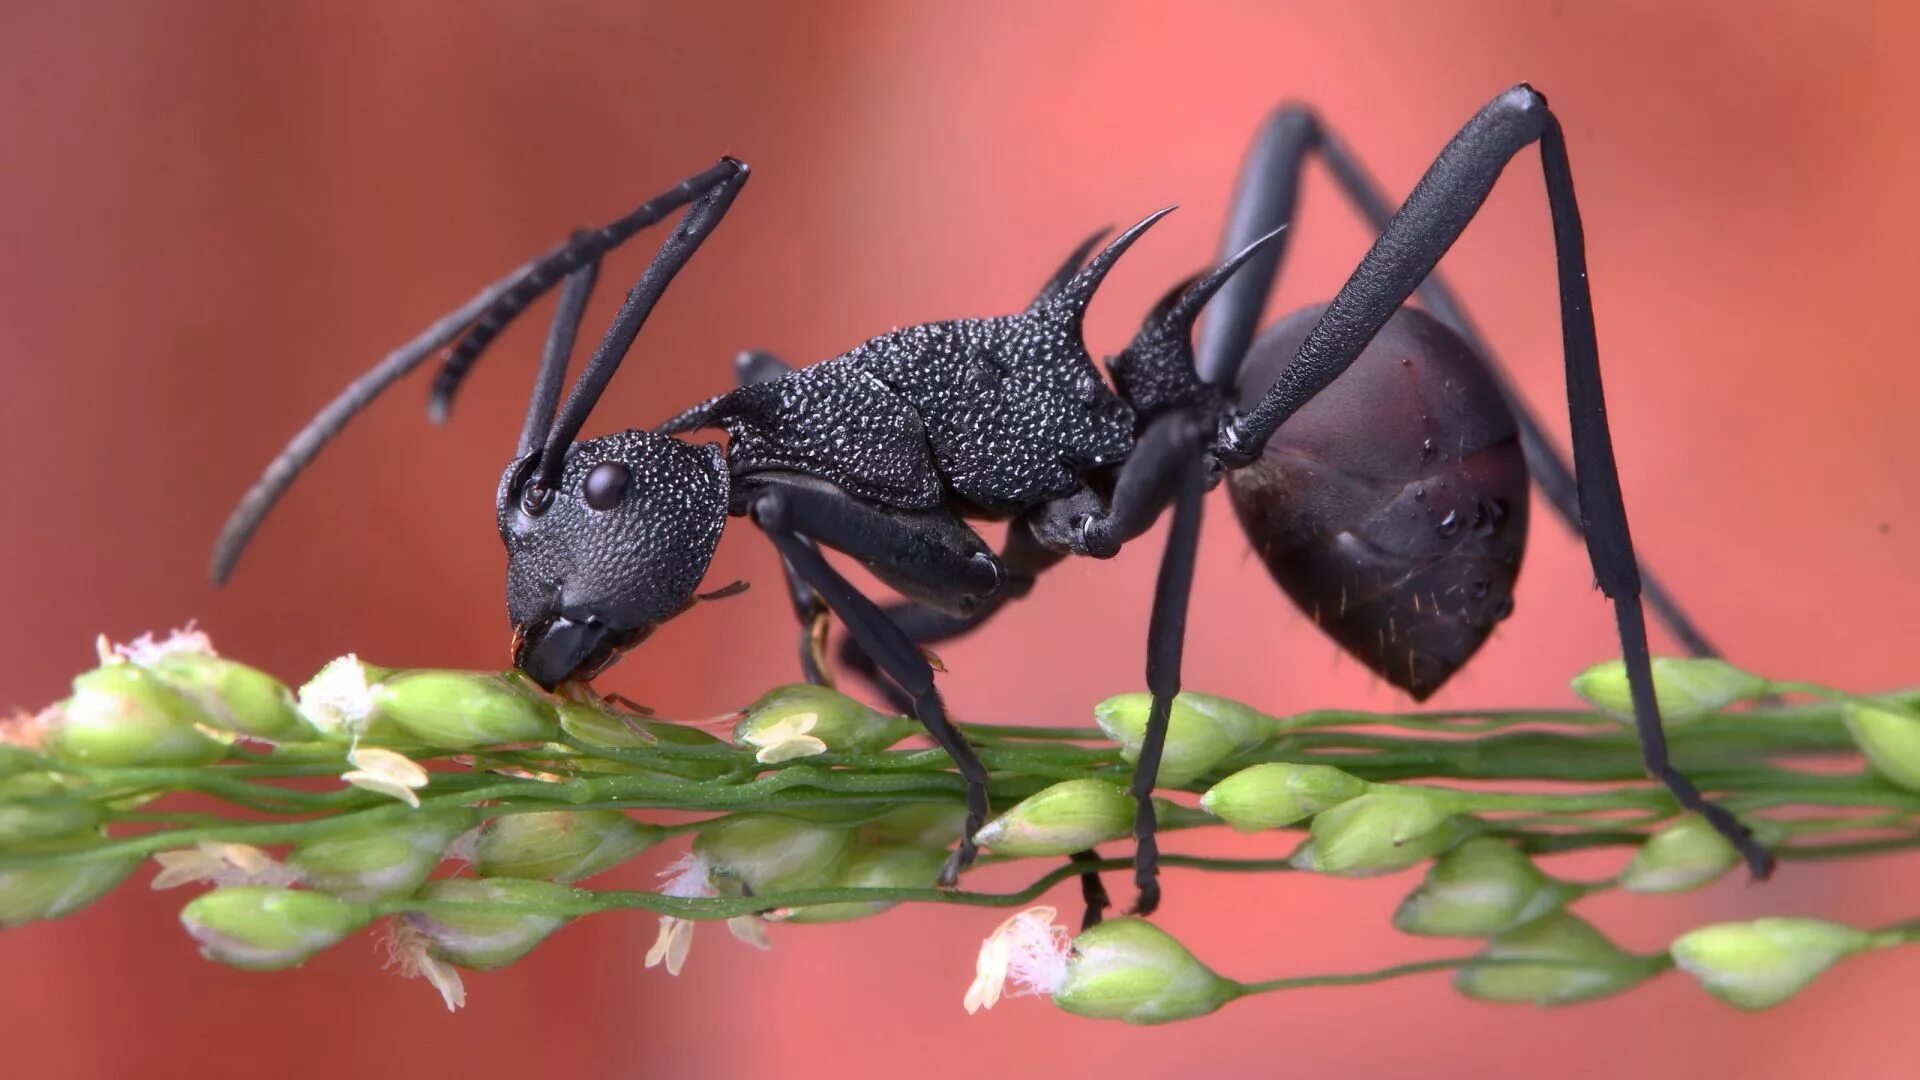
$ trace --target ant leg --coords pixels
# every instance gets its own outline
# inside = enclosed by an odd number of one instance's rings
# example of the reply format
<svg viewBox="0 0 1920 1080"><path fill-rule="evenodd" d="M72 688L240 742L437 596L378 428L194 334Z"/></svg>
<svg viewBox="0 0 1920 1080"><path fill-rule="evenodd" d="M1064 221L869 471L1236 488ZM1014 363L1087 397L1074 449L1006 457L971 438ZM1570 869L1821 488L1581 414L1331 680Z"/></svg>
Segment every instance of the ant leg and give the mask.
<svg viewBox="0 0 1920 1080"><path fill-rule="evenodd" d="M1157 581L1148 636L1146 674L1152 702L1130 790L1136 800L1135 913L1149 915L1159 903L1157 821L1152 800L1174 697L1179 693L1187 611L1193 581L1206 480L1206 426L1196 413L1174 410L1151 419L1117 478L1111 510L1077 522L1072 551L1103 558L1117 553L1121 545L1146 531L1170 503L1173 518Z"/></svg>
<svg viewBox="0 0 1920 1080"><path fill-rule="evenodd" d="M1449 142L1318 322L1272 388L1251 411L1222 424L1216 453L1228 468L1250 462L1283 421L1346 369L1468 225L1509 160L1528 144L1539 143L1556 244L1566 374L1577 483L1590 560L1602 591L1613 602L1645 765L1685 809L1699 813L1740 850L1754 876L1766 877L1773 859L1734 816L1706 798L1670 761L1653 686L1637 568L1606 417L1583 237L1562 130L1543 97L1523 83L1490 102Z"/></svg>
<svg viewBox="0 0 1920 1080"><path fill-rule="evenodd" d="M967 820L958 848L941 873L940 882L950 886L978 854L973 838L985 822L988 811L986 770L960 730L950 721L934 684L933 669L917 646L870 600L829 565L810 538L870 562L889 557L899 559L907 550L918 549L905 569L925 581L944 574L957 589L997 585L999 570L945 544L942 550L929 550L927 533L849 498L803 488L772 486L754 496L749 512L793 569L835 613L878 665L911 699L915 716L954 761L966 785Z"/></svg>
<svg viewBox="0 0 1920 1080"><path fill-rule="evenodd" d="M1013 521L999 556L1006 576L1002 587L966 615L954 615L920 603L891 604L883 608L887 615L916 644L934 644L967 634L996 614L1010 601L1026 597L1041 574L1066 559L1065 553L1041 545L1024 519ZM897 710L907 711L911 704L902 700L890 682L878 677L874 662L855 641L843 640L838 654L841 664L873 684Z"/></svg>
<svg viewBox="0 0 1920 1080"><path fill-rule="evenodd" d="M1070 857L1071 862L1090 866L1080 876L1084 909L1081 927L1082 931L1097 925L1103 921L1105 911L1111 907L1111 902L1097 870L1090 868L1098 865L1099 857L1096 851L1091 849L1073 853Z"/></svg>
<svg viewBox="0 0 1920 1080"><path fill-rule="evenodd" d="M1224 255L1233 253L1293 219L1300 180L1309 156L1317 151L1339 187L1374 230L1385 231L1394 214L1394 202L1343 141L1307 105L1287 104L1276 111L1259 133L1243 164L1222 245ZM1414 294L1429 312L1452 328L1482 358L1515 419L1524 455L1537 488L1576 537L1586 537L1574 473L1474 326L1455 294L1436 271L1421 281ZM1211 304L1197 350L1197 366L1203 380L1229 387L1248 352L1280 268L1287 236L1281 236L1222 288ZM1675 598L1643 562L1640 567L1646 601L1690 655L1708 657L1719 654Z"/></svg>
<svg viewBox="0 0 1920 1080"><path fill-rule="evenodd" d="M827 658L828 654L830 615L828 607L813 588L800 576L791 563L783 558L782 567L792 605L800 625L798 655L804 679L810 684L834 689L835 683ZM904 706L895 705L903 711L910 711L911 702Z"/></svg>
<svg viewBox="0 0 1920 1080"><path fill-rule="evenodd" d="M1141 915L1151 914L1159 904L1157 825L1152 796L1169 723L1172 701L1180 690L1182 657L1188 608L1194 574L1205 487L1202 459L1196 454L1180 473L1173 503L1170 529L1158 576L1148 636L1147 681L1153 699L1140 753L1135 765L1132 792L1136 801L1135 837L1137 842L1135 881L1138 892L1135 909Z"/></svg>

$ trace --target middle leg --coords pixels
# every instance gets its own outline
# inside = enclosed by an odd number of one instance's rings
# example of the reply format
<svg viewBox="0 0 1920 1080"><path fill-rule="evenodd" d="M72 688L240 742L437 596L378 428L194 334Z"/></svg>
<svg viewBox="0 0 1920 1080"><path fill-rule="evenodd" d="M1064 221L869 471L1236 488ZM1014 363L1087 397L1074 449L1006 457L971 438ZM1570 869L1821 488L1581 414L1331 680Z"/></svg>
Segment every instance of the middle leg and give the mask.
<svg viewBox="0 0 1920 1080"><path fill-rule="evenodd" d="M840 493L773 483L751 493L746 511L768 535L793 571L840 619L887 676L909 697L914 715L954 761L966 785L967 818L959 846L941 873L940 883L950 885L978 854L973 838L987 820L987 772L967 740L948 717L934 683L934 671L921 651L875 604L828 564L817 545L826 545L861 559L878 571L884 562L893 575L910 575L923 585L942 587L955 593L991 594L1001 578L996 560L967 544L947 542L934 522L902 520ZM956 520L951 527L971 536Z"/></svg>

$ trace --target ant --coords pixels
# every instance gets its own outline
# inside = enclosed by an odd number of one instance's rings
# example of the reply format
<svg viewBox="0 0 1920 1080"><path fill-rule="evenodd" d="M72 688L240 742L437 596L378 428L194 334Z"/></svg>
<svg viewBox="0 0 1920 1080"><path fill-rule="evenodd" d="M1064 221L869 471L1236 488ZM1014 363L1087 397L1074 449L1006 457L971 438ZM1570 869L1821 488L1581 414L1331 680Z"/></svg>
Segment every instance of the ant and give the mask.
<svg viewBox="0 0 1920 1080"><path fill-rule="evenodd" d="M429 411L438 420L482 353L514 318L556 285L561 291L516 453L502 475L496 499L516 666L544 688L588 680L702 596L697 592L729 516L750 518L783 556L808 679L826 681L826 620L837 615L853 639L842 655L857 669L883 674L966 780L967 827L940 880L950 885L977 854L972 838L988 814L986 770L945 711L923 645L972 630L1069 555L1109 558L1168 513L1172 516L1146 640L1150 717L1134 774L1137 912L1152 913L1159 899L1153 791L1181 661L1204 493L1224 479L1245 532L1281 587L1347 650L1418 699L1431 694L1476 651L1510 606L1526 533L1529 469L1556 510L1585 538L1599 587L1613 603L1647 771L1738 846L1756 877L1768 874L1772 859L1745 827L1670 764L1651 679L1641 588L1691 652L1712 650L1667 594L1641 573L1632 547L1604 407L1583 237L1562 129L1543 96L1524 84L1501 93L1465 123L1397 212L1347 149L1305 107L1282 107L1258 135L1240 179L1219 265L1169 290L1102 378L1082 338L1082 315L1114 263L1170 208L1156 212L1100 247L1104 232L1083 241L1020 314L919 324L878 336L833 359L794 369L761 352L737 360L739 386L656 427L574 441L655 304L727 212L749 178L748 165L727 157L611 224L585 231L500 279L355 381L292 440L236 508L213 552L212 577L222 583L271 506L332 436L387 386L444 349ZM1574 467L1569 471L1500 376L1452 295L1431 274L1518 151L1539 144L1556 245ZM1301 172L1316 151L1380 236L1330 304L1293 315L1254 339L1279 267ZM682 214L561 404L560 389L602 257L680 208ZM825 548L853 557L910 602L883 609L823 558ZM995 553L969 522L1007 521L1005 547ZM727 435L726 447L673 437L715 427ZM1091 919L1105 902L1095 877L1086 883ZM1196 350L1192 334L1203 307L1210 313Z"/></svg>

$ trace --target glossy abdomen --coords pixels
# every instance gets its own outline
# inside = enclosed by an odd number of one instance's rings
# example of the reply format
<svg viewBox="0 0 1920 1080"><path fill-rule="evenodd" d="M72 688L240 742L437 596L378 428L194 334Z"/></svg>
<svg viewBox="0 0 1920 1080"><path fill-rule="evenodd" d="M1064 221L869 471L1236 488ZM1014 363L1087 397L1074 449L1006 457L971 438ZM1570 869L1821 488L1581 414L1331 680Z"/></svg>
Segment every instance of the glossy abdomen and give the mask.
<svg viewBox="0 0 1920 1080"><path fill-rule="evenodd" d="M1479 649L1497 622L1509 615L1527 530L1528 477L1513 418L1483 362L1452 330L1420 310L1399 310L1351 367L1282 426L1256 461L1228 476L1231 499L1245 531L1271 574L1298 606L1354 657L1419 700L1432 694ZM1260 398L1292 356L1323 309L1295 312L1263 334L1251 348L1237 391L1243 408Z"/></svg>

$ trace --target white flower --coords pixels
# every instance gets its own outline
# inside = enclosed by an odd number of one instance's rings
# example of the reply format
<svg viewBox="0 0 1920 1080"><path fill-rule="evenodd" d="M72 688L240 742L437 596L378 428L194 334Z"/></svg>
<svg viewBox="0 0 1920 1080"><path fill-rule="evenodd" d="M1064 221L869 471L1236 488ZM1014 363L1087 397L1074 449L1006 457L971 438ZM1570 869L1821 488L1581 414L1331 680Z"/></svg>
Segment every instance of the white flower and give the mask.
<svg viewBox="0 0 1920 1080"><path fill-rule="evenodd" d="M1065 983L1072 938L1066 929L1052 924L1058 910L1049 906L1035 906L1006 919L984 941L977 960L975 977L966 992L963 1004L970 1015L982 1008L991 1008L999 1001L1009 980L1017 984L1016 995L1052 995Z"/></svg>
<svg viewBox="0 0 1920 1080"><path fill-rule="evenodd" d="M356 746L348 753L348 760L356 767L342 774L342 780L353 786L387 795L418 809L421 803L415 790L428 785L430 774L422 766L396 751Z"/></svg>
<svg viewBox="0 0 1920 1080"><path fill-rule="evenodd" d="M152 633L146 633L126 644L111 643L104 633L96 639L96 648L102 665L121 662L130 662L148 669L166 656L179 653L217 655L208 636L189 621L185 627L173 630L165 639L156 642Z"/></svg>
<svg viewBox="0 0 1920 1080"><path fill-rule="evenodd" d="M464 985L457 968L433 957L427 952L428 938L404 919L397 918L386 921L384 942L388 955L385 966L396 970L404 978L425 978L440 993L449 1012L456 1011L467 1003Z"/></svg>
<svg viewBox="0 0 1920 1080"><path fill-rule="evenodd" d="M668 974L677 976L683 967L692 943L693 922L670 916L661 916L658 936L646 955L645 966L650 969L664 963Z"/></svg>
<svg viewBox="0 0 1920 1080"><path fill-rule="evenodd" d="M674 916L661 916L659 933L645 958L645 967L652 968L664 964L669 975L679 975L692 945L694 922ZM698 854L689 853L682 856L663 870L661 876L668 879L660 895L679 898L711 897L715 895L710 864ZM766 938L762 920L754 916L743 916L727 920L729 931L738 939L762 950L772 948Z"/></svg>
<svg viewBox="0 0 1920 1080"><path fill-rule="evenodd" d="M162 869L151 881L151 889L162 890L196 882L210 882L220 886L250 884L285 886L297 882L300 876L298 872L277 862L261 849L243 844L202 841L194 848L158 852L154 857Z"/></svg>
<svg viewBox="0 0 1920 1080"><path fill-rule="evenodd" d="M743 737L742 741L757 747L756 761L763 764L772 764L823 753L829 749L824 741L810 734L819 723L818 713L808 712L792 714Z"/></svg>
<svg viewBox="0 0 1920 1080"><path fill-rule="evenodd" d="M298 711L321 733L341 737L351 737L362 733L371 719L375 706L375 696L367 681L365 668L354 654L349 653L330 662L298 691Z"/></svg>

